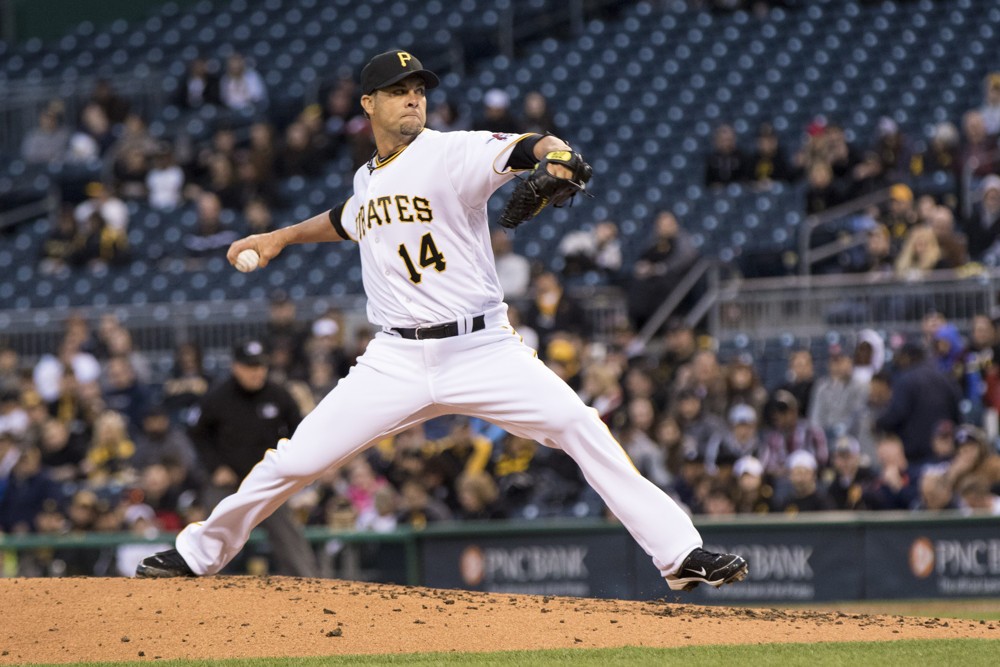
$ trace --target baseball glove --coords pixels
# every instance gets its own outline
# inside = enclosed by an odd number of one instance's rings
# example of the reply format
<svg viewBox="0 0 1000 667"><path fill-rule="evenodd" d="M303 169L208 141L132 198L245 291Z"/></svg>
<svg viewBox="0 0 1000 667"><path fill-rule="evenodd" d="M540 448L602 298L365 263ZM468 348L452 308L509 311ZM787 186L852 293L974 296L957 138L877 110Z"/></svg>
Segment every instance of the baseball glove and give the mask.
<svg viewBox="0 0 1000 667"><path fill-rule="evenodd" d="M579 153L568 151L553 151L548 153L536 165L532 172L515 187L499 218L499 223L506 228L513 229L532 218L548 205L561 206L580 192L586 194L586 185L592 175L592 167L584 161ZM573 173L569 178L553 176L546 167L550 164L563 165Z"/></svg>

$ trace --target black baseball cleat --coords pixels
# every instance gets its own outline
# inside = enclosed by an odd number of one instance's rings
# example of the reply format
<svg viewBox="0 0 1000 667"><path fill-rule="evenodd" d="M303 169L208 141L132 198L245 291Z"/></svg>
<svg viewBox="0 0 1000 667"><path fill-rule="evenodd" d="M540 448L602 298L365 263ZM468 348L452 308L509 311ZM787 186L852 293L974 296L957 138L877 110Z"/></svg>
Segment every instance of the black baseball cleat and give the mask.
<svg viewBox="0 0 1000 667"><path fill-rule="evenodd" d="M743 580L748 574L748 565L745 559L738 555L713 553L697 547L686 558L677 572L665 578L671 590L689 591L695 588L698 584L703 583L716 587Z"/></svg>
<svg viewBox="0 0 1000 667"><path fill-rule="evenodd" d="M176 549L170 549L145 558L141 561L136 570L136 578L156 578L189 577L197 576L190 568Z"/></svg>

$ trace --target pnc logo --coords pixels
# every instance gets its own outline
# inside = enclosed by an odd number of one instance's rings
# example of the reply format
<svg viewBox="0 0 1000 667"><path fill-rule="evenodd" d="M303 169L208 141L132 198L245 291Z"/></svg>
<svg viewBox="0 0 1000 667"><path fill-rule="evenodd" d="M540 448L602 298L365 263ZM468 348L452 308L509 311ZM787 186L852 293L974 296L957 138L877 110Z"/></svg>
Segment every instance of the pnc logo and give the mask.
<svg viewBox="0 0 1000 667"><path fill-rule="evenodd" d="M929 539L924 537L919 537L911 545L909 552L909 563L911 571L916 578L920 579L924 579L930 576L934 570L935 562L935 551L933 542Z"/></svg>

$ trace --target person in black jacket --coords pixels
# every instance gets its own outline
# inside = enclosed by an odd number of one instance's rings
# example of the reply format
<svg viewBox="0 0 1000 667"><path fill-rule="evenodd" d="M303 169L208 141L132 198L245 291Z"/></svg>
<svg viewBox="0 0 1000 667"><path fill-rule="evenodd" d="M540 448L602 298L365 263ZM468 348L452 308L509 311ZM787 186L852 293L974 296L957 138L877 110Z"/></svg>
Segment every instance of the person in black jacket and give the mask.
<svg viewBox="0 0 1000 667"><path fill-rule="evenodd" d="M961 394L956 382L941 371L933 364L925 361L925 353L923 347L916 343L906 343L896 355L896 364L899 372L892 382L892 397L885 411L876 421L876 427L880 430L896 434L901 438L907 458L911 464L920 465L932 461L934 456L931 439L937 424L946 419L956 423L962 421L959 409Z"/></svg>
<svg viewBox="0 0 1000 667"><path fill-rule="evenodd" d="M268 357L262 342L250 340L235 346L230 377L207 393L200 402L200 413L190 432L209 482L206 489L206 506L212 507L222 498L234 492L237 486L271 447L281 439L290 437L302 418L298 406L287 390L268 380ZM289 509L282 505L260 525L268 532L276 573L310 577L318 576L318 567L313 553Z"/></svg>

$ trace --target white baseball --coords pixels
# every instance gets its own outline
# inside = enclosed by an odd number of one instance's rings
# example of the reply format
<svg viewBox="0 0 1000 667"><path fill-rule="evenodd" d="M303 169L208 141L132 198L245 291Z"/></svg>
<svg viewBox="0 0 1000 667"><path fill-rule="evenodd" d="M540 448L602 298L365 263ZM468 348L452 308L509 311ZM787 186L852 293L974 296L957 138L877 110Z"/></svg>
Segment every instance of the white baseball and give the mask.
<svg viewBox="0 0 1000 667"><path fill-rule="evenodd" d="M235 263L235 268L241 272L249 272L253 271L258 267L259 261L259 255L254 249L246 249L239 253Z"/></svg>

